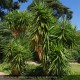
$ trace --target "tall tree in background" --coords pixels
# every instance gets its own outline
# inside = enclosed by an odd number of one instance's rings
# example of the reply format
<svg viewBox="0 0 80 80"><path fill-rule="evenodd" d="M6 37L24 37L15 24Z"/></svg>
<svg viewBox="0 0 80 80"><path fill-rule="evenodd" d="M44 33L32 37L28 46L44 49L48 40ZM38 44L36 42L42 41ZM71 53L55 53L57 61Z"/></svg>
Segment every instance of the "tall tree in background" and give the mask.
<svg viewBox="0 0 80 80"><path fill-rule="evenodd" d="M69 21L72 17L72 12L73 11L69 10L69 8L60 3L59 0L45 0L47 3L49 7L53 8L53 10L55 13L54 17L55 16L57 16L59 18L64 14Z"/></svg>
<svg viewBox="0 0 80 80"><path fill-rule="evenodd" d="M20 8L20 3L28 2L26 1L28 0L16 0L16 2L13 0L0 0L0 18L2 19L4 15L8 12L12 10L15 10Z"/></svg>

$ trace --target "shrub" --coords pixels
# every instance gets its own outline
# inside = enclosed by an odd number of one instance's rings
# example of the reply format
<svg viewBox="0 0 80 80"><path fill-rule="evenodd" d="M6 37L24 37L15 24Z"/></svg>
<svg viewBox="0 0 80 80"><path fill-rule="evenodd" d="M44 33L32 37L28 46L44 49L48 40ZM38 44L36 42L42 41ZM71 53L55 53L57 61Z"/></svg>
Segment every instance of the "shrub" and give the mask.
<svg viewBox="0 0 80 80"><path fill-rule="evenodd" d="M5 60L9 63L10 63L11 74L14 75L20 75L23 70L24 70L26 63L26 61L30 59L31 57L30 51L29 51L28 47L29 47L26 42L25 40L18 40L20 39L16 40L14 40L14 39L9 42L11 43L8 43L7 47L5 49L6 55Z"/></svg>
<svg viewBox="0 0 80 80"><path fill-rule="evenodd" d="M37 64L28 64L26 65L26 69L22 75L33 76L42 76L43 74L43 67L39 64L35 63Z"/></svg>
<svg viewBox="0 0 80 80"><path fill-rule="evenodd" d="M78 63L80 63L80 55L77 60Z"/></svg>

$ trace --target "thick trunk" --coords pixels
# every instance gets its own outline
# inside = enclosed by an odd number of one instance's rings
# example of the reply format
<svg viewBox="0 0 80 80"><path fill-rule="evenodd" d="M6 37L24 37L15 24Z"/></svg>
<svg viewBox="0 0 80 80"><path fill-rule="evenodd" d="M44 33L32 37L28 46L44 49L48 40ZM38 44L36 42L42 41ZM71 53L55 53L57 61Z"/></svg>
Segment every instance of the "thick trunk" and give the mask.
<svg viewBox="0 0 80 80"><path fill-rule="evenodd" d="M36 51L37 51L38 59L39 57L39 62L42 62L42 48L40 47L38 47Z"/></svg>
<svg viewBox="0 0 80 80"><path fill-rule="evenodd" d="M19 76L20 74L21 73L17 70L12 70L11 73L11 75L15 76Z"/></svg>

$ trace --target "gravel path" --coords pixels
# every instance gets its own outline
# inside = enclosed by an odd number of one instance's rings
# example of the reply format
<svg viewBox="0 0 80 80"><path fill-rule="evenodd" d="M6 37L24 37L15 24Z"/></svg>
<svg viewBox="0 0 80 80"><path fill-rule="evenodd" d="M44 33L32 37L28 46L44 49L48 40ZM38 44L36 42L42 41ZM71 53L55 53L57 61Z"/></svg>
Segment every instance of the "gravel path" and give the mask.
<svg viewBox="0 0 80 80"><path fill-rule="evenodd" d="M2 72L0 72L0 75L9 75L9 74Z"/></svg>

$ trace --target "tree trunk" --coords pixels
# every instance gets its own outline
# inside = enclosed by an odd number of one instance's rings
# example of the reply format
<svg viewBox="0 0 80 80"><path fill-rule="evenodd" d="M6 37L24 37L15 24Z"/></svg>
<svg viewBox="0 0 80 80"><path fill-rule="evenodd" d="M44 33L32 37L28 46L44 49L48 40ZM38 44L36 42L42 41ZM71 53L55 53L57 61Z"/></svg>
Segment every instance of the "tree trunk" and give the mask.
<svg viewBox="0 0 80 80"><path fill-rule="evenodd" d="M37 51L38 59L39 57L39 62L42 62L42 48L40 47L38 47L36 51Z"/></svg>

